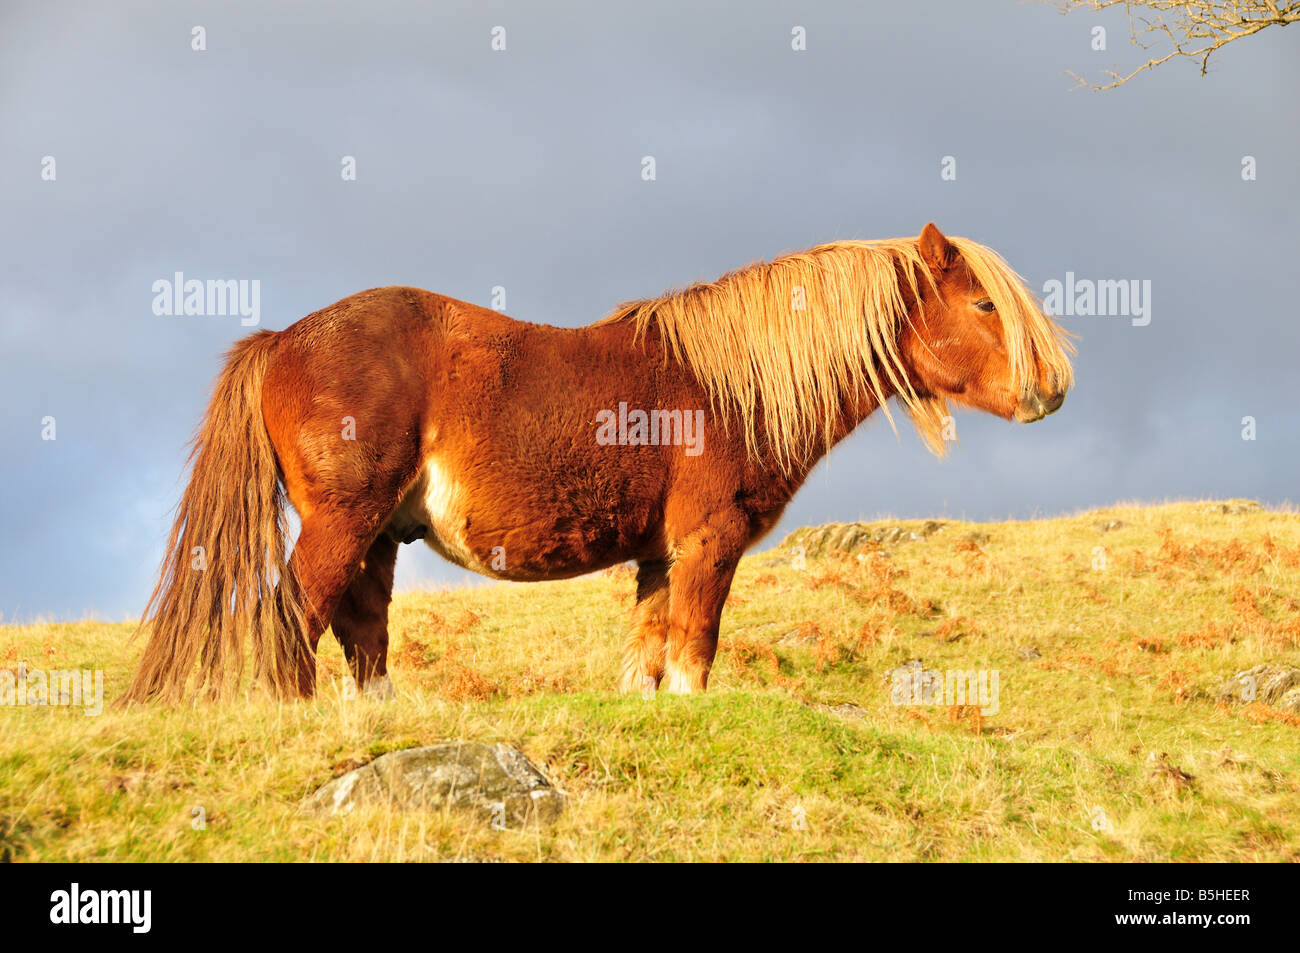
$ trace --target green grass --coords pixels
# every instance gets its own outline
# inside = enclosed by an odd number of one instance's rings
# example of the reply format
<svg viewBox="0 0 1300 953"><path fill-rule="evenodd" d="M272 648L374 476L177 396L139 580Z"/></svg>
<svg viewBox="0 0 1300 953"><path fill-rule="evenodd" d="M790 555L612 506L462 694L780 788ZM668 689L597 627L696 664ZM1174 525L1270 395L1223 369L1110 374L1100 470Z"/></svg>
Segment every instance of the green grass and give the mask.
<svg viewBox="0 0 1300 953"><path fill-rule="evenodd" d="M613 692L634 582L626 568L573 581L399 595L392 612L394 701L344 700L342 656L331 638L323 642L320 695L312 703L279 705L257 696L229 705L106 711L96 718L63 708L0 708L0 860L424 860L462 858L521 860L1297 860L1300 848L1300 719L1262 704L1220 704L1213 693L1221 681L1260 662L1300 663L1300 515L1186 502L1158 507L1118 507L1060 519L981 525L950 522L925 539L870 545L854 553L823 551L806 538L806 566L789 546L747 558L738 573L708 694L690 697L620 695ZM403 814L377 809L328 820L299 814L299 800L334 774L390 750L456 738L518 745L572 798L564 817L552 828L503 832L458 813ZM103 669L110 698L123 691L140 647L125 624L81 623L0 627L0 667ZM888 672L914 658L928 669L996 669L1001 683L997 713L980 718L972 707L894 705Z"/></svg>

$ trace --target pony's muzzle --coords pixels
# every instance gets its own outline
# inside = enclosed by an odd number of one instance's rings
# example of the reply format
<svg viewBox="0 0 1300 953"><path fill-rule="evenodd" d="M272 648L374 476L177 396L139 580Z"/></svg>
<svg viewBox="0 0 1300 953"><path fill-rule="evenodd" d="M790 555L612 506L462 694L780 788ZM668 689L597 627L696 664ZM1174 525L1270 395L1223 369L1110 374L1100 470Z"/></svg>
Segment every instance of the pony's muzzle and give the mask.
<svg viewBox="0 0 1300 953"><path fill-rule="evenodd" d="M1062 390L1051 394L1043 395L1035 391L1023 393L1014 415L1016 422L1029 423L1037 421L1055 412L1063 405L1066 393Z"/></svg>

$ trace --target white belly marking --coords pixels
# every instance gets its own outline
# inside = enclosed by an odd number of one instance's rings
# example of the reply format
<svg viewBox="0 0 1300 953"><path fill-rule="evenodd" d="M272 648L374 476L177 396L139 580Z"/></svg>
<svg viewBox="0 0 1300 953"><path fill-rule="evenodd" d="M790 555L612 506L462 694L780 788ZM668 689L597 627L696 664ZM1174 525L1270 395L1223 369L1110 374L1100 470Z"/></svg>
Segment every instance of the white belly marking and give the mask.
<svg viewBox="0 0 1300 953"><path fill-rule="evenodd" d="M466 522L466 495L462 487L445 467L434 457L429 457L425 462L417 479L408 491L390 519L390 523L412 525L417 524L427 527L425 542L442 556L468 569L483 572L485 568L482 560L470 549L464 533Z"/></svg>

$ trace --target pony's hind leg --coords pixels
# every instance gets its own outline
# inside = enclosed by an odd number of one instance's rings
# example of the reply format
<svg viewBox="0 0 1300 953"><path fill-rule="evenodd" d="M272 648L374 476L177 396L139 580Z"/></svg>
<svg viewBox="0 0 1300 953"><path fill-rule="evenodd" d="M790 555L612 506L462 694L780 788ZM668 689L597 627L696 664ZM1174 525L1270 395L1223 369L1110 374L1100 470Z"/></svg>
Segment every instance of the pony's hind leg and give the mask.
<svg viewBox="0 0 1300 953"><path fill-rule="evenodd" d="M305 640L297 665L297 689L305 697L315 693L317 647L323 630L331 624L342 601L362 567L405 490L416 479L420 448L420 420L425 398L417 342L389 340L385 329L392 315L380 313L365 321L350 312L335 315L310 332L286 330L268 367L263 390L263 418L274 447L286 493L303 524L290 558L288 580L294 587L294 609L301 607ZM351 642L367 647L355 654L373 666L374 623L366 623ZM375 564L385 564L377 579L390 587L393 557L380 547ZM357 603L344 610L343 629L356 619L374 615Z"/></svg>
<svg viewBox="0 0 1300 953"><path fill-rule="evenodd" d="M340 599L331 624L332 631L342 647L357 684L368 695L382 698L391 696L392 688L386 665L388 642L388 610L391 598L398 543L386 533L381 533L367 551L355 576Z"/></svg>
<svg viewBox="0 0 1300 953"><path fill-rule="evenodd" d="M720 619L735 570L749 538L746 521L741 515L728 513L712 516L676 542L672 567L669 572L670 606L664 673L666 691L676 693L687 693L705 690L717 647Z"/></svg>
<svg viewBox="0 0 1300 953"><path fill-rule="evenodd" d="M297 681L300 696L312 697L316 683L316 652L321 635L330 624L345 594L353 582L372 543L373 530L371 522L342 509L317 509L305 518L290 560L290 577L297 586L305 615L307 652L301 657Z"/></svg>
<svg viewBox="0 0 1300 953"><path fill-rule="evenodd" d="M620 688L624 692L652 690L657 688L663 675L668 622L669 590L668 566L665 561L643 561L638 563L636 603L633 613L630 634L625 646Z"/></svg>

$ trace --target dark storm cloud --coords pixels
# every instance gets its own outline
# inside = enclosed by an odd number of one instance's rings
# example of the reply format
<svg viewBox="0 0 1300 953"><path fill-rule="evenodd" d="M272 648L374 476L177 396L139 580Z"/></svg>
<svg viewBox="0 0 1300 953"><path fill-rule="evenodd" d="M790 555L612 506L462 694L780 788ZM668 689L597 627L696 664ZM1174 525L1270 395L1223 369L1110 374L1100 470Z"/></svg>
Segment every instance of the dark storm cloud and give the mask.
<svg viewBox="0 0 1300 953"><path fill-rule="evenodd" d="M959 417L962 447L941 463L876 419L831 456L788 510L782 526L887 513L995 518L1055 513L1125 499L1247 495L1276 503L1294 495L1299 429L1294 421L1296 159L1300 138L1293 93L1300 83L1295 37L1269 31L1222 52L1208 78L1177 62L1108 95L1072 90L1063 69L1089 72L1137 61L1121 17L1058 16L1049 5L948 3L746 4L732 12L689 5L341 4L266 8L266 4L40 5L0 13L0 192L6 227L0 235L4 570L0 606L5 618L139 612L155 570L188 439L204 407L222 350L246 331L235 317L161 317L151 311L153 281L182 270L188 277L260 279L262 326L279 328L360 288L402 282L486 304L493 285L506 286L512 316L564 325L585 324L625 301L827 239L915 234L928 219L998 248L1037 290L1050 278L1137 279L1152 282L1152 324L1136 328L1123 316L1066 319L1080 337L1076 388L1059 415L1027 428L972 414ZM404 548L398 581L463 578L417 547ZM1088 49L1092 24L1109 25L1109 53ZM508 51L490 52L489 29L506 26ZM357 156L358 181L340 180L341 156ZM640 181L641 156L656 156L658 181ZM1259 180L1241 181L1241 156L1257 157ZM808 51L790 51L790 28L807 28ZM1240 440L1241 417L1257 417L1259 440ZM957 180L939 180L942 156L957 158ZM207 28L207 51L190 50L192 26ZM57 158L57 181L39 180L44 155ZM42 417L57 418L57 441L40 440Z"/></svg>

